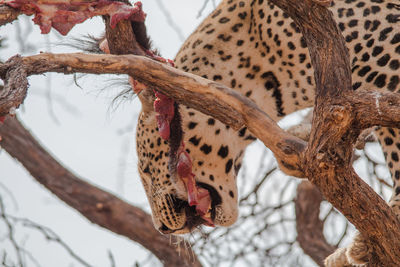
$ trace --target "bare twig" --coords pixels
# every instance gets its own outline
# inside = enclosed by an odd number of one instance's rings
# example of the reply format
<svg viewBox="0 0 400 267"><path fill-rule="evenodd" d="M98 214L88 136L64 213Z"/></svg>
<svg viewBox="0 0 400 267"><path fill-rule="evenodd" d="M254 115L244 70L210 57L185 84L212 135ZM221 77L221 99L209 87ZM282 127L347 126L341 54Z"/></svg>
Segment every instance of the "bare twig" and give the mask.
<svg viewBox="0 0 400 267"><path fill-rule="evenodd" d="M75 253L72 248L65 243L53 230L49 228L42 225L40 225L30 220L26 219L18 218L9 216L14 220L14 221L22 223L24 226L30 228L35 229L44 235L45 238L49 241L54 242L60 245L66 251L67 251L70 256L77 261L82 265L87 267L91 267L92 266Z"/></svg>
<svg viewBox="0 0 400 267"><path fill-rule="evenodd" d="M109 249L108 254L110 261L110 266L112 267L116 267L116 265L115 261L114 256L110 250Z"/></svg>
<svg viewBox="0 0 400 267"><path fill-rule="evenodd" d="M170 13L164 5L162 0L156 0L156 2L159 7L161 11L164 15L169 25L176 33L179 39L179 40L183 42L185 39L184 35L181 29L174 21Z"/></svg>
<svg viewBox="0 0 400 267"><path fill-rule="evenodd" d="M13 225L10 221L5 212L5 209L3 201L0 195L0 216L3 221L6 225L8 232L8 239L11 243L15 251L17 258L18 262L18 266L22 267L25 266L25 262L23 259L22 252L22 248L20 247L15 239L14 233L14 229Z"/></svg>
<svg viewBox="0 0 400 267"><path fill-rule="evenodd" d="M199 11L198 10L197 18L200 18L201 17L203 12L207 6L207 4L208 4L210 0L204 0L203 3L203 4Z"/></svg>

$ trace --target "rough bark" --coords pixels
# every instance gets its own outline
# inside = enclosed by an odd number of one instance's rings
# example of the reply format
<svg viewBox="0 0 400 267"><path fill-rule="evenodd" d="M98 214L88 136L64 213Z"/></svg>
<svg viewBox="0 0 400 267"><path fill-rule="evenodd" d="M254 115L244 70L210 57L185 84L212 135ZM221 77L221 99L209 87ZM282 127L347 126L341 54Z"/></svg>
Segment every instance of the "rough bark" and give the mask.
<svg viewBox="0 0 400 267"><path fill-rule="evenodd" d="M176 243L181 242L174 237L164 236L154 229L151 216L143 211L92 185L75 176L62 166L49 154L40 145L21 124L16 118L7 118L6 122L0 125L0 145L12 156L21 162L34 178L67 204L78 211L90 221L118 234L125 236L147 248L166 266L202 266L195 254L183 246L176 247ZM5 86L0 88L0 114L9 114L22 103L26 96L28 84L22 62L17 62L22 58L16 57L15 65L1 77L5 82ZM135 53L141 55L145 54L137 43L133 34L130 21L120 21L115 28L109 26L109 17L106 17L106 34L111 52L117 54ZM0 6L0 26L16 19L20 13L13 9L5 6ZM127 3L128 1L121 1Z"/></svg>
<svg viewBox="0 0 400 267"><path fill-rule="evenodd" d="M320 205L323 199L321 194L317 187L307 181L303 181L297 188L297 197L295 201L296 220L297 240L300 246L306 254L310 256L319 266L324 266L324 259L335 251L336 248L328 243L325 238L323 232L324 222L319 219Z"/></svg>
<svg viewBox="0 0 400 267"><path fill-rule="evenodd" d="M173 237L164 236L154 229L152 222L151 216L140 209L129 204L121 200L113 195L90 184L73 174L53 158L35 139L16 118L8 117L2 125L0 122L0 133L1 139L0 144L9 154L20 162L29 172L35 179L68 205L75 209L90 221L118 234L125 236L134 241L140 244L150 251L157 257L167 266L202 266L193 253L184 250L184 246L177 247L172 245L178 241Z"/></svg>

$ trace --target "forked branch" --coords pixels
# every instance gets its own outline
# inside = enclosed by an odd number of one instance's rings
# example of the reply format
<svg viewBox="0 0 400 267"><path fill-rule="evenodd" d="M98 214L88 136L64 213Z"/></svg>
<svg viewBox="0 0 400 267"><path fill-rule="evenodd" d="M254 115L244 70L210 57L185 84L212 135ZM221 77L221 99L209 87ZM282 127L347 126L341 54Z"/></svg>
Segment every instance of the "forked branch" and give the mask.
<svg viewBox="0 0 400 267"><path fill-rule="evenodd" d="M376 125L394 126L398 125L399 119L398 111L390 116L384 116L382 112L372 115L371 111L383 108L368 100L362 105L354 98L361 95L352 91L351 73L348 53L344 39L334 21L331 12L319 4L320 1L270 0L290 15L300 28L307 43L315 72L316 88L316 97L312 127L308 146L304 154L303 163L304 171L309 180L315 184L330 203L344 214L349 221L353 223L367 241L367 245L373 252L369 256L369 266L400 266L400 260L397 252L400 248L400 224L394 213L384 201L365 183L357 176L352 167L353 147L359 134L363 129ZM385 101L396 103L398 98L395 94L386 94L390 101ZM366 102L371 110L366 109ZM362 114L362 125L359 120ZM390 108L391 113L396 108Z"/></svg>

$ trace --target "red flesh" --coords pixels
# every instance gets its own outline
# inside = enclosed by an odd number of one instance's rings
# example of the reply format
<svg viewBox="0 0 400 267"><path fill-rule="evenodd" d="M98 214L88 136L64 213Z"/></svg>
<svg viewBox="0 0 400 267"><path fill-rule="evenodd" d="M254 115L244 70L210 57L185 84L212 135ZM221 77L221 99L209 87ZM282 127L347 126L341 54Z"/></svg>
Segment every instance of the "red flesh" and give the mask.
<svg viewBox="0 0 400 267"><path fill-rule="evenodd" d="M164 140L169 140L170 132L170 124L173 118L174 114L174 101L170 98L158 92L155 92L156 99L154 102L154 109L157 114L156 116L159 132L161 136Z"/></svg>
<svg viewBox="0 0 400 267"><path fill-rule="evenodd" d="M192 162L188 153L184 149L184 143L182 143L178 153L177 173L179 177L183 182L187 190L189 206L195 206L197 215L203 219L205 225L213 227L215 226L211 217L211 207L212 201L208 190L201 187L197 186L195 176L192 171ZM155 92L156 99L154 103L154 109L157 114L156 117L160 135L165 140L169 140L170 134L170 124L174 115L174 101L170 98L158 92ZM154 54L148 49L147 54L151 57L161 62L174 66L174 62L171 60L167 60ZM137 83L133 78L131 83L135 89Z"/></svg>
<svg viewBox="0 0 400 267"><path fill-rule="evenodd" d="M6 116L0 116L0 123L4 123L4 122L6 118Z"/></svg>
<svg viewBox="0 0 400 267"><path fill-rule="evenodd" d="M210 215L211 205L211 198L208 190L204 189L205 188L198 187L198 196L199 202L196 206L196 210L199 216L205 221L204 224L208 226L214 227L215 226Z"/></svg>
<svg viewBox="0 0 400 267"><path fill-rule="evenodd" d="M100 15L109 15L111 19L110 25L114 28L119 21L123 19L129 19L135 21L144 21L146 15L142 10L142 6L141 2L135 3L133 7L121 2L114 2L107 0L100 0L91 2L74 0L67 1L63 0L0 0L0 4L6 4L18 10L27 15L35 15L33 21L40 26L41 32L44 34L49 33L51 26L65 36L76 24L84 22L86 19Z"/></svg>
<svg viewBox="0 0 400 267"><path fill-rule="evenodd" d="M146 54L153 59L163 63L165 63L173 67L175 66L174 61L169 59L165 59L165 58L159 56L152 51L150 50L146 50Z"/></svg>
<svg viewBox="0 0 400 267"><path fill-rule="evenodd" d="M198 205L198 190L195 179L193 178L195 177L193 173L192 172L192 163L190 157L186 151L183 151L179 153L177 168L177 172L180 178L184 183L188 193L188 202L190 206L193 206Z"/></svg>
<svg viewBox="0 0 400 267"><path fill-rule="evenodd" d="M188 196L188 202L190 206L196 206L196 211L199 216L205 221L204 224L210 226L214 226L213 222L210 216L211 202L211 198L208 190L201 187L197 186L194 175L192 172L192 163L190 157L188 153L182 149L179 155L177 167L177 171L180 178L184 183L187 190Z"/></svg>

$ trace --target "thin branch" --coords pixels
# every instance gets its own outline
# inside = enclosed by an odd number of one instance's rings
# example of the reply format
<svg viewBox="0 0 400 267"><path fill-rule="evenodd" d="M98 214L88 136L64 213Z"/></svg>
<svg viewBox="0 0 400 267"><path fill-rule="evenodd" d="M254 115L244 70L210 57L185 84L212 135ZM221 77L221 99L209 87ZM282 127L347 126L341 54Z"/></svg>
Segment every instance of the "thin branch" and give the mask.
<svg viewBox="0 0 400 267"><path fill-rule="evenodd" d="M42 233L47 240L50 241L58 243L58 244L66 250L71 257L77 261L82 265L87 267L91 267L92 266L75 253L72 248L67 245L55 232L51 229L42 225L40 225L30 220L13 217L9 216L15 221L20 222L26 227L35 229Z"/></svg>
<svg viewBox="0 0 400 267"><path fill-rule="evenodd" d="M0 189L1 187L10 198L14 206L14 209L18 210L19 209L18 204L18 202L15 197L11 190L6 186L2 183L0 181ZM1 151L1 146L0 148L0 153Z"/></svg>
<svg viewBox="0 0 400 267"><path fill-rule="evenodd" d="M197 17L195 18L199 18L201 17L203 12L207 6L207 4L208 4L210 0L204 0L203 3L203 4L199 11L198 12Z"/></svg>
<svg viewBox="0 0 400 267"><path fill-rule="evenodd" d="M180 41L183 42L185 39L184 35L180 27L176 24L172 18L172 17L168 10L164 5L162 0L156 0L156 2L159 7L161 11L164 15L169 25L176 33Z"/></svg>
<svg viewBox="0 0 400 267"><path fill-rule="evenodd" d="M108 255L110 262L110 266L112 267L116 267L116 264L114 256L111 250L108 251Z"/></svg>
<svg viewBox="0 0 400 267"><path fill-rule="evenodd" d="M270 118L247 99L226 87L190 74L185 74L169 67L144 58L129 56L121 57L72 54L63 54L59 55L45 54L20 59L16 58L0 66L0 75L4 78L15 71L7 71L18 61L26 73L19 78L26 80L26 75L37 74L49 71L66 73L75 72L104 73L125 73L146 84L152 89L158 90L184 104L204 112L237 129L246 125L252 133L263 141L275 154L281 167L286 173L297 176L306 176L317 186L327 199L353 223L365 238L368 246L373 248L373 253L369 255L370 265L400 265L400 261L396 252L400 250L400 224L393 212L375 192L357 176L351 166L353 155L353 146L362 129L375 125L397 124L400 117L399 106L395 94L388 94L390 101L386 101L394 115L382 122L381 98L378 103L369 101L367 106L377 111L379 116L371 118L365 115L361 124L356 103L348 101L354 93L351 88L351 73L348 55L344 40L329 11L313 1L270 0L293 18L300 28L308 45L315 72L316 86L316 99L310 141L305 150L305 142L282 131ZM1 115L8 114L8 109L1 110ZM20 87L28 84L20 81ZM144 94L140 100L146 101Z"/></svg>
<svg viewBox="0 0 400 267"><path fill-rule="evenodd" d="M25 263L22 256L22 248L20 247L15 239L14 232L14 228L8 217L6 216L4 204L1 197L0 198L0 216L6 225L8 232L8 241L9 239L15 251L17 258L19 267L20 266L21 267L25 266Z"/></svg>

